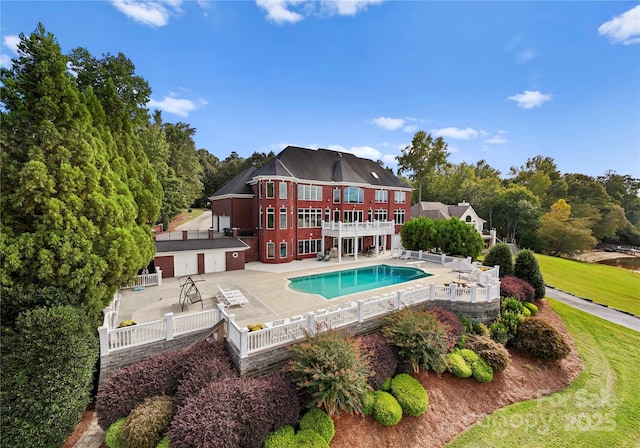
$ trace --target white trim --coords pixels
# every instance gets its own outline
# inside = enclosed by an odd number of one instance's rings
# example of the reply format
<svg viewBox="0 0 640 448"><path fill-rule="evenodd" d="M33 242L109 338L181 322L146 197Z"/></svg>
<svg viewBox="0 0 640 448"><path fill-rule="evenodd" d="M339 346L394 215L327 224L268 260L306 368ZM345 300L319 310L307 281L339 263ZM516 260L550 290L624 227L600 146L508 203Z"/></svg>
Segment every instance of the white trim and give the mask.
<svg viewBox="0 0 640 448"><path fill-rule="evenodd" d="M237 194L229 193L231 194L227 194L218 196L212 196L208 198L210 201L214 201L227 199L240 198L246 198L250 199L255 197L255 194Z"/></svg>

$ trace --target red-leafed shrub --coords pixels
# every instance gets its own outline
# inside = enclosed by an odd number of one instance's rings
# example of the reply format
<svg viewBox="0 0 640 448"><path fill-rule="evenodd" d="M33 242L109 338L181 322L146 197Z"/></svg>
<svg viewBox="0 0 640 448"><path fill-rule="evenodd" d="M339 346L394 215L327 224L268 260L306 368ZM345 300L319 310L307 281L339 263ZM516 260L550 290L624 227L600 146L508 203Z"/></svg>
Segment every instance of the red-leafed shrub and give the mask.
<svg viewBox="0 0 640 448"><path fill-rule="evenodd" d="M447 336L449 349L452 349L457 343L460 337L464 331L464 327L460 319L452 312L442 307L435 307L428 310L436 317L436 319L448 327Z"/></svg>
<svg viewBox="0 0 640 448"><path fill-rule="evenodd" d="M522 302L527 301L533 301L535 294L535 290L533 286L524 280L511 276L507 276L500 279L500 293L501 297L512 297Z"/></svg>
<svg viewBox="0 0 640 448"><path fill-rule="evenodd" d="M106 430L113 423L120 418L127 417L132 410L144 401L144 399L160 395L174 395L177 387L177 379L174 375L183 355L182 351L173 351L149 358L121 369L111 375L99 392L96 399L96 411L100 427Z"/></svg>
<svg viewBox="0 0 640 448"><path fill-rule="evenodd" d="M286 424L294 425L298 422L300 408L295 391L283 375L277 374L269 378L258 379L244 378L231 378L213 382L206 386L196 395L188 399L177 412L170 426L169 435L172 448L188 447L193 448L241 447L245 448L260 448L269 432Z"/></svg>
<svg viewBox="0 0 640 448"><path fill-rule="evenodd" d="M373 390L378 389L386 379L393 376L396 370L398 361L396 348L387 342L387 340L378 332L373 334L364 336L360 338L361 345L361 349L369 352L369 363L373 376L369 378L368 382Z"/></svg>
<svg viewBox="0 0 640 448"><path fill-rule="evenodd" d="M562 335L557 330L557 329L543 319L536 317L531 317L524 320L518 329L514 344L514 348L519 352L530 357L548 360L559 360L565 358L571 351L570 347Z"/></svg>

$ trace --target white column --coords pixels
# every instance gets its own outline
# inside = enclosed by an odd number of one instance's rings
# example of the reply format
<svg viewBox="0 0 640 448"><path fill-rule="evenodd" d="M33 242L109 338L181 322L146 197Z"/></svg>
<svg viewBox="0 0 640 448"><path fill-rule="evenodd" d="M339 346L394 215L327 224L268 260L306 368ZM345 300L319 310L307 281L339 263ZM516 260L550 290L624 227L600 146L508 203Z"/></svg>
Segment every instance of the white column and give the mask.
<svg viewBox="0 0 640 448"><path fill-rule="evenodd" d="M172 340L174 331L173 326L173 318L174 314L171 312L164 314L165 319L166 331L166 340Z"/></svg>

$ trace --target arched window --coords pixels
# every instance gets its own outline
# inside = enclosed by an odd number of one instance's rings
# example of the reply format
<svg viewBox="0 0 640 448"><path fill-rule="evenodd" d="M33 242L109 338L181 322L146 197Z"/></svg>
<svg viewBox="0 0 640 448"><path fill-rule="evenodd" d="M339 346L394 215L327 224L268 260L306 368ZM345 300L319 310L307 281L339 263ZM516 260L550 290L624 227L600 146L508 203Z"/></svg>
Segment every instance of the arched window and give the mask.
<svg viewBox="0 0 640 448"><path fill-rule="evenodd" d="M466 220L467 223L471 223L472 219L471 216L467 215Z"/></svg>
<svg viewBox="0 0 640 448"><path fill-rule="evenodd" d="M348 187L344 189L343 197L344 197L343 203L362 204L364 201L364 192L362 188L356 187Z"/></svg>

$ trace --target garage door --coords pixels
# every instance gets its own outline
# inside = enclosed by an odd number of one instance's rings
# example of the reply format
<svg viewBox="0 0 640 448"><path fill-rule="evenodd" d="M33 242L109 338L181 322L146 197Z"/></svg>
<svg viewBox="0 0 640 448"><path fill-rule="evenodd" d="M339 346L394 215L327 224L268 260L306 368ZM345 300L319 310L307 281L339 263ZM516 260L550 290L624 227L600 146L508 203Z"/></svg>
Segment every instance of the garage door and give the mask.
<svg viewBox="0 0 640 448"><path fill-rule="evenodd" d="M219 216L219 231L221 231L226 228L230 228L231 227L230 220L230 216Z"/></svg>
<svg viewBox="0 0 640 448"><path fill-rule="evenodd" d="M226 271L226 256L225 252L211 252L205 254L205 273L222 272Z"/></svg>
<svg viewBox="0 0 640 448"><path fill-rule="evenodd" d="M175 276L179 277L187 275L193 275L198 273L198 265L197 254L175 254L174 257L174 268Z"/></svg>

